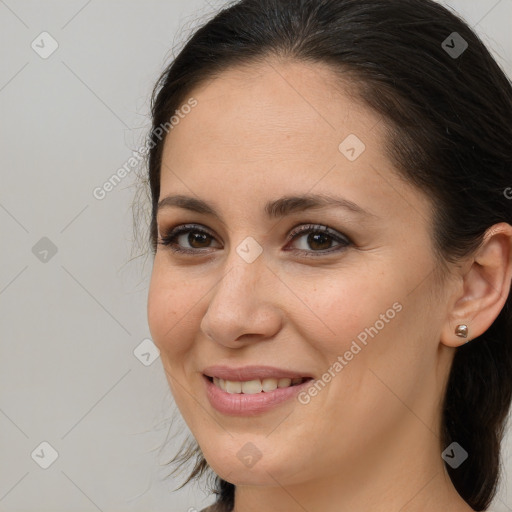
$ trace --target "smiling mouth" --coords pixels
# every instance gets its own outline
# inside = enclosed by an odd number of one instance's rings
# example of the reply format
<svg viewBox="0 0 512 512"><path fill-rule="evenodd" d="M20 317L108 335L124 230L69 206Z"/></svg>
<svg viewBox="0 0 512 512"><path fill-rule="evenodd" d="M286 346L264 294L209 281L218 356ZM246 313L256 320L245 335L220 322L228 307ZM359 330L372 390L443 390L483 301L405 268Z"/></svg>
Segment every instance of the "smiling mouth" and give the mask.
<svg viewBox="0 0 512 512"><path fill-rule="evenodd" d="M309 377L300 378L300 377L291 379L289 378L272 378L256 379L245 381L232 381L204 375L204 376L218 388L230 394L249 394L268 393L280 388L286 388L296 386L313 379Z"/></svg>

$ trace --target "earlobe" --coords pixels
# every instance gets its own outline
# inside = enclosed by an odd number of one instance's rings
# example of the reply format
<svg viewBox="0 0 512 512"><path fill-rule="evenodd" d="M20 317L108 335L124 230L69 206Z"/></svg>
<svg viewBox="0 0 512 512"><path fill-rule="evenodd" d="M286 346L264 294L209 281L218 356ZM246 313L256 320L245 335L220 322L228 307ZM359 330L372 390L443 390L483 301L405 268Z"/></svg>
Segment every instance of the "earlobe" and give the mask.
<svg viewBox="0 0 512 512"><path fill-rule="evenodd" d="M481 245L472 259L472 263L467 271L461 276L462 288L454 298L452 307L441 335L441 343L451 347L456 347L468 342L483 334L490 327L501 311L509 295L512 275L512 226L506 223L498 223L487 230Z"/></svg>

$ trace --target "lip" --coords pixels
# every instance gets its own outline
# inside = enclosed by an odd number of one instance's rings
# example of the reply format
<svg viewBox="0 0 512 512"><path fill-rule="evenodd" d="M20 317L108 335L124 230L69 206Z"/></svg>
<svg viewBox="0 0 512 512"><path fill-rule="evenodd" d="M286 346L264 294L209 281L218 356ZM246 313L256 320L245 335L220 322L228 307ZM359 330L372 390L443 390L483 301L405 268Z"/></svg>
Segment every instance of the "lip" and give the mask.
<svg viewBox="0 0 512 512"><path fill-rule="evenodd" d="M225 380L238 381L245 381L257 379L276 378L313 378L313 376L305 372L301 372L290 370L282 369L270 366L256 366L230 367L223 365L216 365L214 366L209 366L202 371L203 374L209 377L217 377Z"/></svg>
<svg viewBox="0 0 512 512"><path fill-rule="evenodd" d="M202 378L205 384L205 391L211 406L220 413L230 416L255 416L271 410L284 402L295 397L312 383L312 377L300 384L282 388L278 388L269 392L262 392L253 394L235 393L232 394L222 390L211 381L206 374L202 374ZM261 368L251 367L250 371L246 368L244 375L249 375L254 376L251 378L233 379L233 371L224 367L225 375L230 374L232 380L251 380L254 378L266 378L264 377L255 377L253 371L260 371L259 375L262 375ZM276 373L276 369L266 367L267 377L273 377ZM278 374L285 378L289 375L298 376L295 372L289 372L286 376L282 372ZM216 377L224 378L219 376L216 369ZM269 371L275 372L269 375Z"/></svg>

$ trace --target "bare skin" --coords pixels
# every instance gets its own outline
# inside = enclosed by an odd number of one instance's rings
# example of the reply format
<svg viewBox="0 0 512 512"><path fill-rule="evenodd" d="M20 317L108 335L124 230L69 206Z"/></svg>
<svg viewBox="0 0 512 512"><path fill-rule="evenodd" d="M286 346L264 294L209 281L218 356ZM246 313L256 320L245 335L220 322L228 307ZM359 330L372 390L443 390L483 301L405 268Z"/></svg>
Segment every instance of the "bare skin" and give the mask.
<svg viewBox="0 0 512 512"><path fill-rule="evenodd" d="M176 254L167 246L157 246L148 300L148 323L176 403L214 472L236 486L235 512L278 511L371 512L468 512L472 510L455 490L445 469L439 433L441 402L455 349L467 341L455 335L455 326L467 323L471 340L486 331L501 311L510 290L512 226L503 223L492 227L481 249L440 280L430 237L432 213L429 197L399 179L385 152L383 120L352 97L335 88L331 70L319 64L270 61L263 65L232 69L192 92L199 104L169 133L164 146L160 199L179 193L212 203L221 218L172 206L160 209L157 219L160 236L177 225L192 223L212 234L202 245L182 234L174 243L197 253ZM360 334L373 325L379 327L361 348L307 404L294 399L253 417L223 415L211 406L205 394L202 370L211 363L238 366L258 364L302 371L319 379L349 349ZM364 215L337 206L303 210L270 220L264 212L265 202L285 196L310 193L345 197L369 213ZM306 231L289 240L292 229L309 223L329 227L340 239L312 240ZM365 143L365 150L351 162L338 146L351 133ZM241 257L236 249L248 236L256 240L263 252L250 264ZM244 465L236 454L248 441L257 447L262 457L251 467Z"/></svg>

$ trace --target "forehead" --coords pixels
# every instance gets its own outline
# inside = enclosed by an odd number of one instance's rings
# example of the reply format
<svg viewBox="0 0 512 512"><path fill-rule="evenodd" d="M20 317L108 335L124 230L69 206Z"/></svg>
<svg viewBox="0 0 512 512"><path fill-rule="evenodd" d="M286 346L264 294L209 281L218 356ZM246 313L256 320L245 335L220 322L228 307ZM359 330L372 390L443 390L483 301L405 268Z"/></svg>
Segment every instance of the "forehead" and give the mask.
<svg viewBox="0 0 512 512"><path fill-rule="evenodd" d="M212 200L229 195L247 203L258 198L260 203L274 190L273 196L312 191L322 193L343 192L344 196L369 210L380 210L379 214L399 214L398 209L421 209L420 193L397 178L392 164L385 154L384 126L381 117L355 98L328 66L321 64L270 61L256 65L229 69L193 90L190 94L198 103L168 135L165 141L161 179L161 197L171 193L191 193ZM356 159L348 158L347 146L353 146L358 155Z"/></svg>
<svg viewBox="0 0 512 512"><path fill-rule="evenodd" d="M315 162L339 156L339 143L350 134L358 134L367 147L381 148L379 116L364 106L340 86L340 81L331 69L324 64L281 61L270 61L263 63L231 68L193 90L190 95L198 104L175 126L165 140L164 158L170 155L175 163L186 158L189 167L195 160L224 161L242 160L246 162L282 159Z"/></svg>

